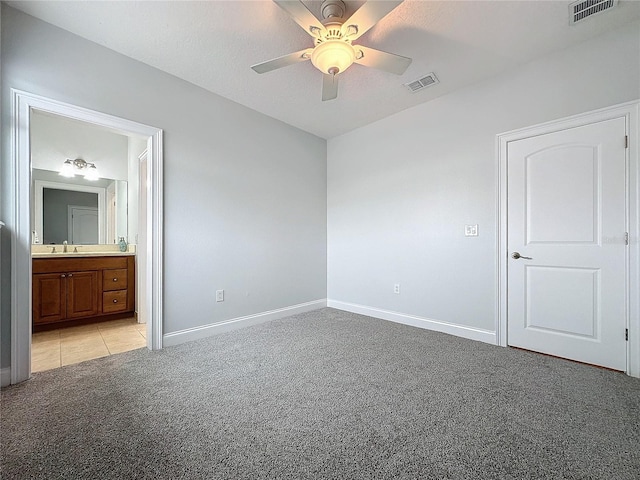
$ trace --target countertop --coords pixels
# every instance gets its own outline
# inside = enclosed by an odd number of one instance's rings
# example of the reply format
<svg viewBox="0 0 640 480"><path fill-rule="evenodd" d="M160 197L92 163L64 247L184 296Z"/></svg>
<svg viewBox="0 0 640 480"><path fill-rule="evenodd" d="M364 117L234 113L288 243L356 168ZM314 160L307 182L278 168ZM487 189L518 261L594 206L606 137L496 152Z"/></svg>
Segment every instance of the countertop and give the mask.
<svg viewBox="0 0 640 480"><path fill-rule="evenodd" d="M61 258L84 257L92 257L115 256L135 256L135 252L121 252L119 251L115 252L108 251L110 252L78 252L76 253L72 252L62 253L64 252L50 253L32 253L32 258Z"/></svg>

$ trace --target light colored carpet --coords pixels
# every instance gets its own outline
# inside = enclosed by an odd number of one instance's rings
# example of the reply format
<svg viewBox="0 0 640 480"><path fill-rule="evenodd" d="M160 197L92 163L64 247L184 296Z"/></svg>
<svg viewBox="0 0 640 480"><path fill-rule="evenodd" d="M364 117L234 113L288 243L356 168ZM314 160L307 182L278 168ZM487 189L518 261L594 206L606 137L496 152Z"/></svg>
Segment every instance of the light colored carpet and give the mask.
<svg viewBox="0 0 640 480"><path fill-rule="evenodd" d="M139 350L36 374L29 382L3 390L1 407L2 479L128 479L132 478L239 479L562 479L640 479L640 381L617 373L518 350L503 348L330 309L322 309L155 352Z"/></svg>

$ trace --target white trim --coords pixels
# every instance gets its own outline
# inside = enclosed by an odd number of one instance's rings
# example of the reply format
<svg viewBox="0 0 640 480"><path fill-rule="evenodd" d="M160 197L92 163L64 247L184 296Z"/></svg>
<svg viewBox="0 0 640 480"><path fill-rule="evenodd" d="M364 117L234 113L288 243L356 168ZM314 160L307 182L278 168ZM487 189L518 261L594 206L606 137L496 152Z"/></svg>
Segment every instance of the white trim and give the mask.
<svg viewBox="0 0 640 480"><path fill-rule="evenodd" d="M106 201L105 188L81 185L61 183L41 180L34 180L34 204L33 209L35 217L35 229L42 243L44 242L43 227L43 192L44 188L80 192L94 193L98 195L98 221L99 231L98 233L99 243L105 243L105 230L104 226L105 222L105 209Z"/></svg>
<svg viewBox="0 0 640 480"><path fill-rule="evenodd" d="M430 330L436 331L474 340L492 344L496 344L496 337L495 332L477 328L460 325L403 313L390 311L367 306L332 300L327 300L327 306L333 308L369 316L376 318Z"/></svg>
<svg viewBox="0 0 640 480"><path fill-rule="evenodd" d="M627 149L628 185L627 227L629 231L630 239L628 253L628 270L627 289L628 309L627 324L629 331L629 339L627 351L627 374L640 378L640 213L640 166L638 157L640 134L640 100L629 102L537 125L496 135L497 179L496 205L497 225L497 240L496 290L498 294L496 308L496 331L499 346L507 346L507 259L508 252L507 235L507 147L509 142L621 117L626 119L629 144Z"/></svg>
<svg viewBox="0 0 640 480"><path fill-rule="evenodd" d="M312 301L283 308L235 318L225 321L191 328L169 333L164 335L164 346L172 346L191 341L262 323L282 318L323 308L327 306L326 298L320 300Z"/></svg>
<svg viewBox="0 0 640 480"><path fill-rule="evenodd" d="M11 384L11 368L7 367L5 368L0 369L0 387L5 387Z"/></svg>
<svg viewBox="0 0 640 480"><path fill-rule="evenodd" d="M145 318L151 318L152 322L151 329L151 340L148 346L151 350L158 350L163 348L163 218L163 131L158 129L155 134L150 136L147 143L147 168L148 182L146 211L147 241L147 284L145 301L147 311L151 313Z"/></svg>
<svg viewBox="0 0 640 480"><path fill-rule="evenodd" d="M30 198L31 176L29 135L30 123L30 102L18 92L12 89L12 108L13 128L11 136L11 149L13 161L10 167L12 182L10 217L7 222L11 237L11 383L17 383L29 378L31 363L31 300L32 296L31 285L31 274L32 268L30 250L31 241L30 222Z"/></svg>
<svg viewBox="0 0 640 480"><path fill-rule="evenodd" d="M11 383L17 383L28 379L30 375L31 317L31 249L30 204L31 174L29 112L34 109L97 125L124 133L149 137L149 175L147 236L150 246L149 250L151 270L148 284L147 309L151 312L152 332L147 344L150 349L162 349L162 232L163 191L162 176L163 161L162 142L162 130L135 122L14 89L11 89L12 109L11 157L10 173L12 190L10 194L10 217L7 222L11 237L12 252L11 273Z"/></svg>

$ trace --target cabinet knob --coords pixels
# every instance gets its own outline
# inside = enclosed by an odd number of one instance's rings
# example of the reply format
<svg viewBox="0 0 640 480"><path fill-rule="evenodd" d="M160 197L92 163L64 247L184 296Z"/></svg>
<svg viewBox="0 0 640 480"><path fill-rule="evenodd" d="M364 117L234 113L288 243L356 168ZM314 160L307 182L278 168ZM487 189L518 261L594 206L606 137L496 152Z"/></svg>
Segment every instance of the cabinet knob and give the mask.
<svg viewBox="0 0 640 480"><path fill-rule="evenodd" d="M119 280L117 278L113 278L113 282L117 282Z"/></svg>
<svg viewBox="0 0 640 480"><path fill-rule="evenodd" d="M68 273L68 277L72 277L74 275L70 273L69 275Z"/></svg>
<svg viewBox="0 0 640 480"><path fill-rule="evenodd" d="M67 275L63 274L62 273L61 278L65 278L66 276Z"/></svg>
<svg viewBox="0 0 640 480"><path fill-rule="evenodd" d="M117 303L118 302L116 298L115 300L114 298L113 303Z"/></svg>

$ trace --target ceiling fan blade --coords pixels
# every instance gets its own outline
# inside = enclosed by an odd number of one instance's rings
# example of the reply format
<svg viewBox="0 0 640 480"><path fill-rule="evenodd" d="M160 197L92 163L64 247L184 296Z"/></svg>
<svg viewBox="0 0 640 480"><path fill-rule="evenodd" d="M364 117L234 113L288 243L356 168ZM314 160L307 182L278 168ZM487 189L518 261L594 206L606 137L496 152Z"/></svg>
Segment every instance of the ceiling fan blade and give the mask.
<svg viewBox="0 0 640 480"><path fill-rule="evenodd" d="M358 45L355 45L356 57L355 63L374 68L398 75L402 75L411 63L413 59Z"/></svg>
<svg viewBox="0 0 640 480"><path fill-rule="evenodd" d="M369 0L361 7L347 20L343 24L341 28L343 35L347 35L351 41L354 41L366 32L389 13L402 3L403 0L387 1L375 1Z"/></svg>
<svg viewBox="0 0 640 480"><path fill-rule="evenodd" d="M331 100L337 98L338 90L338 75L325 74L323 75L322 94L322 101Z"/></svg>
<svg viewBox="0 0 640 480"><path fill-rule="evenodd" d="M286 55L261 63L252 66L251 68L255 71L260 74L264 73L303 61L309 60L313 49L310 48Z"/></svg>
<svg viewBox="0 0 640 480"><path fill-rule="evenodd" d="M320 34L326 32L326 28L324 26L308 8L299 0L274 0L275 3L289 14L295 22L299 24L307 33L316 38L320 36Z"/></svg>

